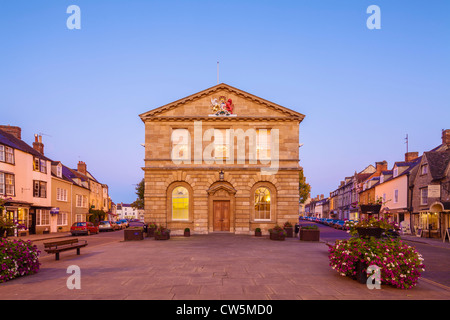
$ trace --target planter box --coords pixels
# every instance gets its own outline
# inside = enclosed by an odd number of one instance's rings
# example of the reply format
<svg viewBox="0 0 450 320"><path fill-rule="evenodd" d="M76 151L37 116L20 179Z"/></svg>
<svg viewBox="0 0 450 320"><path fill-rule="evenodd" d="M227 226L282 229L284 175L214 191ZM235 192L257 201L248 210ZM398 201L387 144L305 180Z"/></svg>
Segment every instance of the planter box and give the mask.
<svg viewBox="0 0 450 320"><path fill-rule="evenodd" d="M270 233L270 238L271 240L280 241L284 241L285 239L285 235L282 233Z"/></svg>
<svg viewBox="0 0 450 320"><path fill-rule="evenodd" d="M377 238L381 238L381 237L383 230L382 228L376 227L360 227L356 229L360 238L368 238L372 237Z"/></svg>
<svg viewBox="0 0 450 320"><path fill-rule="evenodd" d="M124 230L124 241L145 240L144 239L144 233L142 228L135 228L137 229L131 228Z"/></svg>
<svg viewBox="0 0 450 320"><path fill-rule="evenodd" d="M262 236L262 232L260 230L259 232L255 231L255 236L257 237L261 237Z"/></svg>
<svg viewBox="0 0 450 320"><path fill-rule="evenodd" d="M360 205L361 213L366 214L379 214L381 208L381 204L377 204L379 205Z"/></svg>
<svg viewBox="0 0 450 320"><path fill-rule="evenodd" d="M293 236L293 227L284 227L284 229L286 232L286 237L292 238Z"/></svg>
<svg viewBox="0 0 450 320"><path fill-rule="evenodd" d="M184 236L186 237L190 237L190 231L184 231Z"/></svg>
<svg viewBox="0 0 450 320"><path fill-rule="evenodd" d="M155 240L169 240L170 238L170 233L166 233L160 234L155 233L154 236Z"/></svg>
<svg viewBox="0 0 450 320"><path fill-rule="evenodd" d="M147 231L147 237L154 237L154 233L156 229L157 228L148 228Z"/></svg>
<svg viewBox="0 0 450 320"><path fill-rule="evenodd" d="M300 240L303 241L319 241L320 239L320 230L318 229L308 229L300 228Z"/></svg>
<svg viewBox="0 0 450 320"><path fill-rule="evenodd" d="M356 264L356 271L355 280L362 284L366 284L367 282L368 277L366 271L367 267L366 263L359 261Z"/></svg>

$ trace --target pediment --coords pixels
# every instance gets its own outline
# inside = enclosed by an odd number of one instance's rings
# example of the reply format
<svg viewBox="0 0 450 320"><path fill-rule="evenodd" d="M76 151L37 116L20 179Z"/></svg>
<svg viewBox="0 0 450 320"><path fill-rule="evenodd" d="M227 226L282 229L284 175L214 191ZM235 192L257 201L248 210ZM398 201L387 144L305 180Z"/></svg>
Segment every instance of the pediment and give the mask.
<svg viewBox="0 0 450 320"><path fill-rule="evenodd" d="M237 120L262 118L267 119L286 119L302 121L305 115L233 87L222 83L197 93L141 114L140 117L144 123L146 120L183 119L193 119L197 118L210 119L235 119Z"/></svg>
<svg viewBox="0 0 450 320"><path fill-rule="evenodd" d="M210 195L216 195L225 196L230 194L232 195L236 194L237 190L232 187L229 183L225 182L218 182L214 184L207 190L207 193Z"/></svg>

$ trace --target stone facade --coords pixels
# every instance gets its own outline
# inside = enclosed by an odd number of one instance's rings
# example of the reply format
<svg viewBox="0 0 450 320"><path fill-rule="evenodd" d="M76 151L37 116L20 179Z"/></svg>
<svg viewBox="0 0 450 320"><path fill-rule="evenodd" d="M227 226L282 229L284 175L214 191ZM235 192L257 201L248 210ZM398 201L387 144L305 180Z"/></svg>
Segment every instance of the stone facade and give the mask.
<svg viewBox="0 0 450 320"><path fill-rule="evenodd" d="M167 226L175 234L181 234L185 228L190 228L191 233L204 234L217 231L245 234L251 234L257 226L265 232L277 224L281 225L288 221L294 224L298 220L299 202L299 125L304 115L255 96L225 84L221 84L140 115L145 127L145 221ZM222 101L232 102L233 112L227 115L214 115L214 101ZM224 142L226 138L214 144L216 131L222 132L226 135L231 132L240 137ZM179 189L183 192L183 214L182 218L176 214ZM270 155L265 157L258 153L262 144L270 149ZM257 196L262 190L266 191L263 216L261 201ZM217 147L223 147L226 157L216 157ZM266 144L264 139L259 140L258 132L267 133L269 138ZM187 134L188 139L183 138L179 139L175 132ZM252 145L252 135L255 131L257 140Z"/></svg>

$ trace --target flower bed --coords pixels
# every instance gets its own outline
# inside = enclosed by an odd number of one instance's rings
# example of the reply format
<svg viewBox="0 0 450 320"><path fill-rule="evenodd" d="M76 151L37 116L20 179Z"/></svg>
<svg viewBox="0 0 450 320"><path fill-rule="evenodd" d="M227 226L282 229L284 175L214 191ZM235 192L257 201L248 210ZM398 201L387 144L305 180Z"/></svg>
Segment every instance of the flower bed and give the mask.
<svg viewBox="0 0 450 320"><path fill-rule="evenodd" d="M39 271L40 264L38 258L40 252L35 245L32 245L30 241L16 240L10 241L6 239L0 239L0 263L1 267L0 272L0 283L22 276L33 274Z"/></svg>
<svg viewBox="0 0 450 320"><path fill-rule="evenodd" d="M330 266L342 276L356 277L357 272L356 268L358 262L362 262L365 266L373 265L378 266L381 270L381 283L391 285L397 288L407 289L415 286L424 268L422 256L412 247L399 240L389 239L385 240L372 238L367 240L355 237L347 240L338 240L335 245L329 249L329 254Z"/></svg>

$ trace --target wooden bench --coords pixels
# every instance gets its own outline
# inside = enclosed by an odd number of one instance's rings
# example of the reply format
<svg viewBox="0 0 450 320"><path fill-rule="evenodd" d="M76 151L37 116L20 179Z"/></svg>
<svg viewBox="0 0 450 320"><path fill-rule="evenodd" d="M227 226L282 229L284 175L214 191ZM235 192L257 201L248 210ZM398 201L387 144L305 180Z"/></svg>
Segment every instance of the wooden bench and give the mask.
<svg viewBox="0 0 450 320"><path fill-rule="evenodd" d="M88 244L86 240L81 240L85 242L80 242L76 237L75 239L63 240L44 243L45 251L48 253L55 253L55 260L59 260L59 252L75 249L77 250L77 255L80 255L80 248L87 246Z"/></svg>

